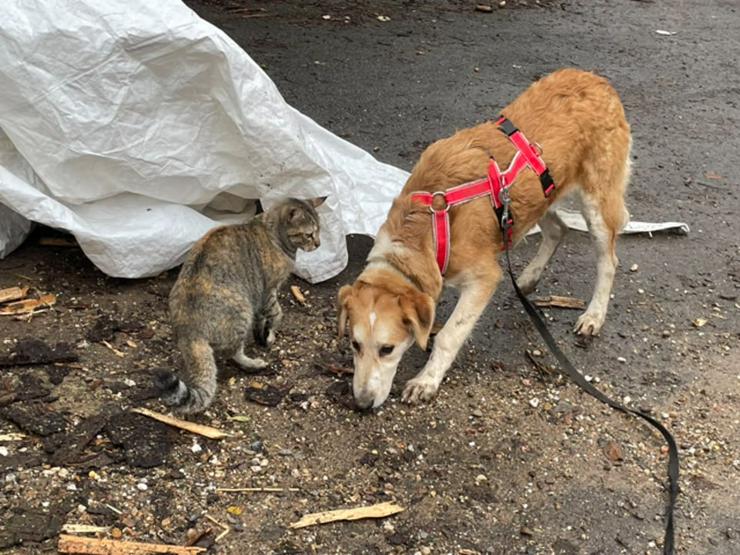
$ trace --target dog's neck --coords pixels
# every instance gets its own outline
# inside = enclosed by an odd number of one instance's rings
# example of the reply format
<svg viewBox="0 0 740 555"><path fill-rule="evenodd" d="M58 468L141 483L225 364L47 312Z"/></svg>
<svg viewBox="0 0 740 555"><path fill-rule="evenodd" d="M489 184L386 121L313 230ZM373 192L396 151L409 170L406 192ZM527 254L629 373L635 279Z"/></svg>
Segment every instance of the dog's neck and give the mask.
<svg viewBox="0 0 740 555"><path fill-rule="evenodd" d="M443 281L437 266L436 261L421 249L392 241L385 230L381 229L378 235L374 246L367 258L367 265L362 274L373 274L377 271L393 273L403 278L407 283L420 291L430 295L436 302L441 294Z"/></svg>

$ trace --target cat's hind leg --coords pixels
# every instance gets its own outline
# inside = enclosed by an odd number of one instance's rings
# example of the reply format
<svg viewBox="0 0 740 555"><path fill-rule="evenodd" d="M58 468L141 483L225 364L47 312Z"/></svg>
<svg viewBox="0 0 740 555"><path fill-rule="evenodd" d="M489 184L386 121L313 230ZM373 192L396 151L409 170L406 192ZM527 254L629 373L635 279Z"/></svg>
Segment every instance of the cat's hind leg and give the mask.
<svg viewBox="0 0 740 555"><path fill-rule="evenodd" d="M277 292L273 291L268 297L264 305L255 318L253 332L256 343L264 347L270 347L275 340L275 331L282 321L283 313L277 298Z"/></svg>
<svg viewBox="0 0 740 555"><path fill-rule="evenodd" d="M245 346L241 345L232 359L236 363L246 369L262 369L267 367L268 363L264 359L258 358L251 358L245 355L244 351L244 347Z"/></svg>

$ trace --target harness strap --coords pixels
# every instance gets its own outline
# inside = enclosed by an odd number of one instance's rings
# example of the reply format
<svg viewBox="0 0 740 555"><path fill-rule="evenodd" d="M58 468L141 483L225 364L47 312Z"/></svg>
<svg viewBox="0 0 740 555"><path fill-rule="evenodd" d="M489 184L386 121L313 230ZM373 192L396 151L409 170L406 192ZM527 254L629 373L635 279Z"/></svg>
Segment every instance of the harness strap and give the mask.
<svg viewBox="0 0 740 555"><path fill-rule="evenodd" d="M515 127L513 123L504 116L500 116L496 123L500 131L506 134L517 149L517 152L512 163L506 173L507 174L516 168L509 179L507 175L507 186L512 184L519 171L525 166L529 166L539 177L545 198L549 196L555 188L554 182L545 163L541 157L541 152L537 152L534 147L535 146L540 150L539 146L530 143L519 129Z"/></svg>

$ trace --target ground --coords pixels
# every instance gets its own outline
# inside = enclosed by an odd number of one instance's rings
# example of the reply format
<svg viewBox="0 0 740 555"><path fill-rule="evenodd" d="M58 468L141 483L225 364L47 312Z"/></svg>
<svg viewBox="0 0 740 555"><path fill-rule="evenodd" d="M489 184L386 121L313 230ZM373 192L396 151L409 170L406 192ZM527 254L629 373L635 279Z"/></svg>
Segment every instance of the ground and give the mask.
<svg viewBox="0 0 740 555"><path fill-rule="evenodd" d="M176 365L165 303L177 270L146 280L112 280L95 269L77 248L41 245L52 232L43 228L0 264L0 288L21 285L58 296L56 307L27 321L1 317L0 348L11 353L25 337L66 345L48 354L76 363L0 367L0 434L24 432L21 440L0 441L0 545L9 553L55 552L58 529L64 522L111 526L102 536L180 544L198 539L214 553L529 553L534 554L659 553L662 536L666 459L661 438L645 425L605 408L550 371L554 363L504 283L432 403L411 407L399 403L400 387L422 366L426 355L417 349L405 362L390 400L375 415L353 412L345 392L351 360L347 344L336 339L334 298L337 288L358 274L370 240L351 237L351 265L340 277L317 286L293 280L307 295L303 306L286 290L281 297L288 318L270 354L271 373L248 377L226 362L216 404L196 420L236 434L220 442L177 431L125 410L139 404L162 410L150 387L152 367ZM421 150L435 139L490 117L538 76L564 65L592 69L608 77L622 96L634 134L634 173L628 199L633 220L688 222L689 235L624 236L617 247L621 263L606 324L599 338L584 343L570 332L578 312L548 308L546 315L565 352L607 392L653 413L674 432L681 454L681 493L676 517L678 554L740 553L740 426L739 293L737 137L739 80L740 10L734 0L683 1L581 0L510 2L489 12L475 11L475 2L224 2L192 0L190 6L224 30L266 69L289 102L334 132L375 153L381 160L410 169ZM556 256L537 292L588 298L595 270L588 236L573 232ZM375 503L393 499L407 510L386 520L337 523L295 531L287 526L307 512ZM244 399L256 383L273 385L275 407ZM241 486L297 488L280 492L226 493L216 488ZM536 240L530 240L515 253L517 270L536 250ZM29 355L39 355L39 344L21 342ZM229 526L231 532L215 541L222 529L207 517ZM448 314L454 298L445 297L440 314Z"/></svg>

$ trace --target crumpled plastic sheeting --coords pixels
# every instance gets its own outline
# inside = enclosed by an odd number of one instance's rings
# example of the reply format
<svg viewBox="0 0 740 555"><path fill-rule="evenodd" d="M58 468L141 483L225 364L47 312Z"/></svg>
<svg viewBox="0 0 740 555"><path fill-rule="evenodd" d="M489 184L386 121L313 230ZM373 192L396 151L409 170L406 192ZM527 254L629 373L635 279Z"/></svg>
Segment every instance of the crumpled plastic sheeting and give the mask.
<svg viewBox="0 0 740 555"><path fill-rule="evenodd" d="M296 272L313 282L328 279L346 267L346 233L375 234L408 173L375 160L371 155L328 132L287 104L269 78L237 44L177 0L111 0L66 0L50 3L39 0L5 0L0 28L0 127L8 137L0 137L0 202L25 218L72 232L88 257L107 275L133 278L153 275L179 264L190 246L213 226L247 220L255 207L242 199L260 199L267 207L286 195L304 198L329 195L321 209L322 247L312 253L299 253ZM6 229L4 214L0 212L0 246L7 250L20 231Z"/></svg>

